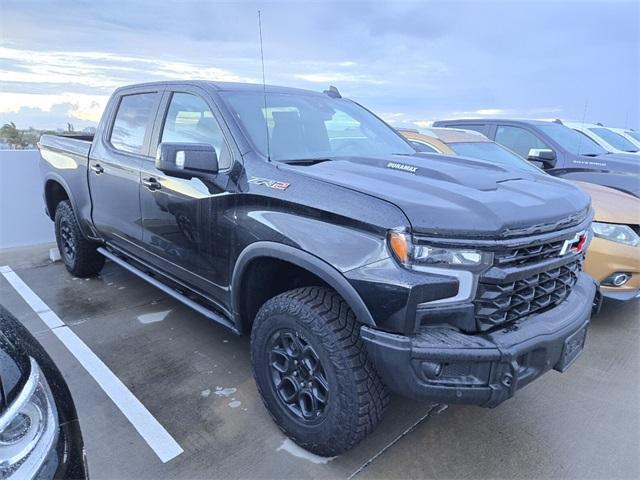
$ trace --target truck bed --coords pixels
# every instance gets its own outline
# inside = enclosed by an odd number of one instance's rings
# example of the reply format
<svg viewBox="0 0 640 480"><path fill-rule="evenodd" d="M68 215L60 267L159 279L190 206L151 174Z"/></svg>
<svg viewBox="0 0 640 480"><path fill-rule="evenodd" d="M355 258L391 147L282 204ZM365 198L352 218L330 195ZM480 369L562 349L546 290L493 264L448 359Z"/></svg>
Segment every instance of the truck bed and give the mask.
<svg viewBox="0 0 640 480"><path fill-rule="evenodd" d="M45 185L45 193L54 190L68 192L69 198L75 211L82 219L89 219L91 214L91 204L87 173L93 135L42 135L38 143L42 159L40 166ZM82 222L81 227L86 235L90 236L91 232L87 222ZM53 219L55 215L55 211L47 205L48 215Z"/></svg>
<svg viewBox="0 0 640 480"><path fill-rule="evenodd" d="M93 134L61 135L46 134L48 135L42 135L38 143L40 149L48 149L66 153L87 159L89 154L93 138Z"/></svg>

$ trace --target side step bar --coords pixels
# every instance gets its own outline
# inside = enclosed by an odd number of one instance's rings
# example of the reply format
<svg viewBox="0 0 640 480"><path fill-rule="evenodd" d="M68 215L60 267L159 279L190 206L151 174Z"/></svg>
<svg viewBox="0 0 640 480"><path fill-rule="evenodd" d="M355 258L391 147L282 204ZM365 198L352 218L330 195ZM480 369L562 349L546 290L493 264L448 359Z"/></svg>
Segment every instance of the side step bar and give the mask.
<svg viewBox="0 0 640 480"><path fill-rule="evenodd" d="M96 250L101 254L129 271L149 283L161 290L165 293L196 311L208 318L230 329L236 334L240 334L235 325L222 315L212 310L207 308L184 295L130 264L121 258L108 251L104 247L100 247Z"/></svg>

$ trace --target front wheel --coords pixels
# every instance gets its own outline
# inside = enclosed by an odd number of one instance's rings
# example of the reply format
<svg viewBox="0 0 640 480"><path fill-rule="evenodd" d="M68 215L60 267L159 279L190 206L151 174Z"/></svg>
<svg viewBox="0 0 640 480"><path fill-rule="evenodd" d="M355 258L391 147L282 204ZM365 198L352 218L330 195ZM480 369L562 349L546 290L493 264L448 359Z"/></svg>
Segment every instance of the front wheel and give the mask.
<svg viewBox="0 0 640 480"><path fill-rule="evenodd" d="M262 306L256 317L251 334L251 360L258 388L266 406L277 425L295 442L312 453L323 456L334 456L348 450L364 438L379 422L388 402L388 393L369 361L359 334L359 326L353 313L346 303L335 291L321 287L305 287L286 292L271 299Z"/></svg>
<svg viewBox="0 0 640 480"><path fill-rule="evenodd" d="M97 250L98 245L86 239L82 233L74 212L69 201L61 201L58 205L55 212L55 230L57 245L63 262L70 273L77 277L86 277L97 274L103 268L105 261L105 257L100 254Z"/></svg>

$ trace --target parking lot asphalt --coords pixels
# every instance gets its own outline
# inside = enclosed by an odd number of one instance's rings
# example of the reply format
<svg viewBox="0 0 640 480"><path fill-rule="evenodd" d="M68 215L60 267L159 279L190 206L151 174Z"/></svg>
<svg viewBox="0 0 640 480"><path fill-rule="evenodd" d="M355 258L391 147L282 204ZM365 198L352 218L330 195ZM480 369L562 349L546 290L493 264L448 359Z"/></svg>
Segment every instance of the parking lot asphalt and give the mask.
<svg viewBox="0 0 640 480"><path fill-rule="evenodd" d="M164 464L107 394L4 277L0 276L0 300L41 342L64 373L77 405L92 479L233 478L640 478L640 300L624 303L606 302L601 313L592 320L585 352L567 372L547 374L495 409L424 404L394 397L384 419L372 435L348 453L332 459L316 457L291 444L274 424L259 399L250 369L248 339L237 336L191 310L109 261L99 277L79 280L68 274L60 262L52 263L48 257L50 245L0 251L0 265L8 265L102 361L137 398L185 451Z"/></svg>

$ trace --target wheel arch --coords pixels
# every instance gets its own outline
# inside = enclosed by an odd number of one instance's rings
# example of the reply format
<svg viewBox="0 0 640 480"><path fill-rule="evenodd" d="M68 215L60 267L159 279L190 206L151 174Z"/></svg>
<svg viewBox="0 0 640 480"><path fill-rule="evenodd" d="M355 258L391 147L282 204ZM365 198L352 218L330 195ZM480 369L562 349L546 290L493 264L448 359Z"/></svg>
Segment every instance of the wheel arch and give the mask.
<svg viewBox="0 0 640 480"><path fill-rule="evenodd" d="M261 260L273 260L284 262L317 278L327 286L333 289L345 300L361 323L375 327L375 322L364 302L355 289L340 272L323 260L309 253L291 246L274 242L260 241L250 245L243 250L237 260L233 272L231 285L232 305L236 324L239 331L246 331L254 319L246 317L252 315L247 310L244 300L249 293L245 291L252 265Z"/></svg>
<svg viewBox="0 0 640 480"><path fill-rule="evenodd" d="M62 201L69 200L73 208L75 206L70 192L65 183L61 178L55 177L50 177L45 180L44 189L44 194L48 217L52 220L55 220L55 211L58 204Z"/></svg>
<svg viewBox="0 0 640 480"><path fill-rule="evenodd" d="M52 221L55 221L55 210L60 201L68 200L79 223L81 231L85 237L93 241L101 241L99 234L95 232L90 220L91 202L87 192L77 190L88 187L85 177L83 184L73 183L73 179L69 182L59 174L51 172L47 172L43 180L43 197L46 208L46 213ZM73 189L70 184L76 187L75 194Z"/></svg>

